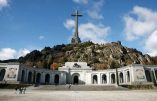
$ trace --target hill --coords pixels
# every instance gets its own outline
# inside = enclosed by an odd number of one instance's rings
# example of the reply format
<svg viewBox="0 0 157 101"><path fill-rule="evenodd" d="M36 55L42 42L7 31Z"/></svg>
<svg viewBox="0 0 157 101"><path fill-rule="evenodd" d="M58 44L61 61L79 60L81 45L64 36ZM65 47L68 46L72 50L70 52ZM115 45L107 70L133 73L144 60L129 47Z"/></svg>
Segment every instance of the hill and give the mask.
<svg viewBox="0 0 157 101"><path fill-rule="evenodd" d="M120 65L124 65L122 66L128 65L133 63L140 64L157 64L156 60L157 60L156 58L150 57L150 56L146 54L142 54L142 52L132 48L128 48L122 45L120 41L116 42L113 42L105 44L95 44L91 42L86 42L78 44L71 44L63 45L65 44L59 45L57 45L52 48L48 47L46 47L40 51L36 50L35 50L28 54L24 57L20 57L18 60L19 62L32 67L33 66L35 66L39 68L50 68L50 66L52 63L56 63L59 67L60 66L64 65L65 62L69 61L83 61L89 63L87 64L96 68L94 69L104 69L120 67Z"/></svg>

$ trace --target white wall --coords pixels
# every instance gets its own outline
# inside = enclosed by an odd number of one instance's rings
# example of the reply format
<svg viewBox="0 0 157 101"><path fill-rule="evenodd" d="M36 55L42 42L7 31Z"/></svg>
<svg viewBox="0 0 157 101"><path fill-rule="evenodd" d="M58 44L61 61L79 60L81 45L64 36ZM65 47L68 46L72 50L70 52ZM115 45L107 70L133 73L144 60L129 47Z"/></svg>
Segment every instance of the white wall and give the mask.
<svg viewBox="0 0 157 101"><path fill-rule="evenodd" d="M12 65L4 64L0 64L0 68L3 67L1 68L5 68L6 71L4 77L3 81L7 83L18 83L17 80L18 78L19 66L18 64L10 64Z"/></svg>

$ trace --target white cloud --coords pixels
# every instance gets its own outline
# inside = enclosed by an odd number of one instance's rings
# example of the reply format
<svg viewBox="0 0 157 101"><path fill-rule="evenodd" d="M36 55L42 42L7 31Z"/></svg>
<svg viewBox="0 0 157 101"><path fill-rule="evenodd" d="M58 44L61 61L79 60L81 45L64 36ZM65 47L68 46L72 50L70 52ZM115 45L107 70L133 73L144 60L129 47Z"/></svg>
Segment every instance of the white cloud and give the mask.
<svg viewBox="0 0 157 101"><path fill-rule="evenodd" d="M66 22L64 24L64 26L68 29L70 29L74 27L75 25L75 21L71 19L70 19L66 20Z"/></svg>
<svg viewBox="0 0 157 101"><path fill-rule="evenodd" d="M88 0L73 0L73 2L81 4L88 4Z"/></svg>
<svg viewBox="0 0 157 101"><path fill-rule="evenodd" d="M15 58L16 50L9 48L4 48L0 50L0 60L12 59Z"/></svg>
<svg viewBox="0 0 157 101"><path fill-rule="evenodd" d="M20 56L24 56L29 53L30 53L30 50L23 48L24 49L20 49L17 53L17 58L22 57Z"/></svg>
<svg viewBox="0 0 157 101"><path fill-rule="evenodd" d="M3 8L8 6L9 4L9 0L0 0L0 10L4 9Z"/></svg>
<svg viewBox="0 0 157 101"><path fill-rule="evenodd" d="M84 4L84 5L87 9L87 13L90 18L100 20L98 19L103 19L103 15L101 14L102 8L104 4L104 0L73 0L73 2L80 4Z"/></svg>
<svg viewBox="0 0 157 101"><path fill-rule="evenodd" d="M102 8L104 4L104 0L96 0L92 2L91 7L88 11L88 14L91 18L96 19L103 19L103 15L101 13Z"/></svg>
<svg viewBox="0 0 157 101"><path fill-rule="evenodd" d="M25 49L19 49L18 51L14 49L10 48L4 48L0 49L0 60L14 59L16 59L20 57L20 56L24 56L30 52L29 50L24 48Z"/></svg>
<svg viewBox="0 0 157 101"><path fill-rule="evenodd" d="M95 10L94 11L90 10L89 9L88 14L89 16L94 19L103 19L103 16L100 14Z"/></svg>
<svg viewBox="0 0 157 101"><path fill-rule="evenodd" d="M141 42L144 42L143 47L146 53L150 54L152 56L156 56L157 54L157 11L154 11L150 9L138 6L135 6L131 12L126 16L124 16L125 26L125 30L126 38L128 41L132 41L140 39Z"/></svg>
<svg viewBox="0 0 157 101"><path fill-rule="evenodd" d="M39 40L41 40L45 38L44 36L40 35L39 38Z"/></svg>
<svg viewBox="0 0 157 101"><path fill-rule="evenodd" d="M136 5L133 9L133 10L129 15L125 16L124 15L125 27L125 32L127 39L127 40L132 41L139 38L139 37L143 36L148 35L154 31L157 27L157 12L155 12L149 9L143 7L137 6ZM132 14L137 17L138 18L133 17Z"/></svg>
<svg viewBox="0 0 157 101"><path fill-rule="evenodd" d="M82 41L89 41L89 40L94 42L97 43L106 43L106 37L108 34L110 30L110 27L105 27L104 25L100 24L97 25L92 23L83 23L85 24L80 24L79 27L79 37L80 37ZM67 29L71 29L74 30L74 25L69 24L69 22L73 22L75 20L67 20L64 24L64 25Z"/></svg>
<svg viewBox="0 0 157 101"><path fill-rule="evenodd" d="M81 24L79 27L79 31L80 37L83 41L87 41L90 40L96 43L106 43L106 40L105 39L108 34L110 30L110 27L105 27L105 26L100 24L98 25L91 23L84 23L86 24Z"/></svg>
<svg viewBox="0 0 157 101"><path fill-rule="evenodd" d="M157 30L155 31L150 35L146 41L145 46L145 47L148 52L148 54L150 54L152 56L157 56Z"/></svg>

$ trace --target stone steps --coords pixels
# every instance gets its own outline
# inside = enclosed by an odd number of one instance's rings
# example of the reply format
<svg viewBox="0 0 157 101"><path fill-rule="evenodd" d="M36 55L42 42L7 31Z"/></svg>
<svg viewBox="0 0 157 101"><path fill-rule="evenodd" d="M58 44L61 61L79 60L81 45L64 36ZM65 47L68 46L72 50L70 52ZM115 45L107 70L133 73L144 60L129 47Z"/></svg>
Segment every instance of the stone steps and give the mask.
<svg viewBox="0 0 157 101"><path fill-rule="evenodd" d="M41 85L37 87L30 86L32 87L28 87L28 89L37 90L52 90L63 91L61 90L65 91L63 90L68 91L104 91L119 90L127 90L129 89L120 86L116 87L117 86L110 86L96 85L71 85L69 88L69 85L55 85L57 86L53 85Z"/></svg>

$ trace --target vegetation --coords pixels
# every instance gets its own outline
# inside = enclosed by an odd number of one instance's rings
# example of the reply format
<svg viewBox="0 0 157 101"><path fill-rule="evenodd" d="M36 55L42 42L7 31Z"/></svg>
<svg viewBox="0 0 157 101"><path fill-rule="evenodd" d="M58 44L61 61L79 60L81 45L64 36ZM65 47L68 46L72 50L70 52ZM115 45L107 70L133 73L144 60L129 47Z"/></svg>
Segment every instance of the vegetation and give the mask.
<svg viewBox="0 0 157 101"><path fill-rule="evenodd" d="M19 62L23 64L27 65L30 67L36 66L38 68L43 68L50 69L52 64L54 64L55 63L60 65L60 66L64 65L65 62L69 61L80 61L87 62L87 64L88 64L95 67L95 69L102 69L115 68L119 68L122 64L123 66L128 65L133 63L146 64L157 64L157 57L150 57L148 54L144 55L139 51L135 49L124 47L125 46L121 45L121 42L115 42L104 44L95 44L89 41L87 42L86 42L78 44L66 44L68 45L63 44L61 45L57 45L51 48L52 47L46 47L40 51L36 50L33 51L28 54L27 55L16 60L17 59L1 61L0 62Z"/></svg>
<svg viewBox="0 0 157 101"><path fill-rule="evenodd" d="M113 69L120 68L120 64L118 62L114 61L112 61L110 65L111 69Z"/></svg>

